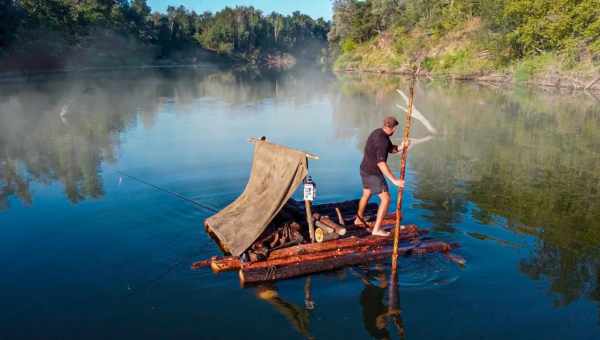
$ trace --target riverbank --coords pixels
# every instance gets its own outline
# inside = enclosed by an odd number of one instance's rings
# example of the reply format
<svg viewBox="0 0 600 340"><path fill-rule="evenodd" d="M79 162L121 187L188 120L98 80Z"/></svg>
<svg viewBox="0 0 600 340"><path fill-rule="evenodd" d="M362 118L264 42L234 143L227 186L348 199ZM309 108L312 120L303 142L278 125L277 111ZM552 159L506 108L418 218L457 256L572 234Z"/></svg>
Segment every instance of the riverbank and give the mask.
<svg viewBox="0 0 600 340"><path fill-rule="evenodd" d="M411 74L413 64L419 65L419 75L428 78L464 80L471 80L492 83L537 85L547 87L579 89L600 91L600 56L594 44L583 43L567 49L542 51L518 57L510 47L502 47L494 44L502 39L492 34L479 18L473 18L442 34L433 34L429 31L417 28L408 31L403 28L383 32L367 41L356 43L348 39L341 42L332 67L335 71L398 74Z"/></svg>
<svg viewBox="0 0 600 340"><path fill-rule="evenodd" d="M73 64L55 65L51 67L19 67L11 69L5 67L4 69L0 68L0 82L9 81L30 80L38 77L42 77L65 74L79 74L100 72L129 71L159 69L198 68L225 70L232 70L248 68L283 70L288 70L294 67L299 62L293 55L285 53L267 53L258 57L253 60L249 60L240 56L231 56L221 55L204 50L200 57L196 54L183 57L159 59L149 63L122 63L108 62L97 64Z"/></svg>
<svg viewBox="0 0 600 340"><path fill-rule="evenodd" d="M565 89L582 90L600 92L600 73L593 78L589 77L577 77L553 74L537 75L534 78L525 80L519 80L514 74L508 73L472 74L433 74L425 70L420 69L417 76L434 80L432 79L467 81L473 81L491 84L516 85L530 85L550 88ZM411 75L412 73L409 67L394 69L384 68L369 68L365 69L355 68L335 69L335 73L361 73L372 74Z"/></svg>

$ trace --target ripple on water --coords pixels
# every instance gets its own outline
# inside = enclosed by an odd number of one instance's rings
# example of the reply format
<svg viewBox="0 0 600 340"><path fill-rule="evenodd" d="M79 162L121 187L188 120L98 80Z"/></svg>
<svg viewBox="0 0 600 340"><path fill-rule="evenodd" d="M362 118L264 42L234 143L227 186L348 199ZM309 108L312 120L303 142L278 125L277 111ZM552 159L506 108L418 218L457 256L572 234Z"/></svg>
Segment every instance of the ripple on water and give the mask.
<svg viewBox="0 0 600 340"><path fill-rule="evenodd" d="M460 276L460 269L453 263L440 254L431 254L426 256L415 256L408 258L402 258L399 263L398 273L399 277L398 281L401 288L418 290L435 288L449 285L458 280Z"/></svg>
<svg viewBox="0 0 600 340"><path fill-rule="evenodd" d="M398 283L400 288L406 290L421 290L432 289L449 285L458 280L460 276L460 269L453 263L440 254L430 254L423 256L418 256L404 257L400 258L398 265ZM381 286L382 281L387 281L391 272L391 265L389 260L384 267L380 264L376 264L357 266L354 268L353 273L362 278L368 280L371 284L375 284Z"/></svg>

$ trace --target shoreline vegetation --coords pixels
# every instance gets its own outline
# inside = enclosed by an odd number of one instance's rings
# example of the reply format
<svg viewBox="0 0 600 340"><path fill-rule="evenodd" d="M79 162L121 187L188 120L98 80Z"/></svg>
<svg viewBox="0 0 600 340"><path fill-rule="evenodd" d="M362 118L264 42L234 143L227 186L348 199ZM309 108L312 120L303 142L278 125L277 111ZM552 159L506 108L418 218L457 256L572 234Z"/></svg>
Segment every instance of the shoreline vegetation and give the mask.
<svg viewBox="0 0 600 340"><path fill-rule="evenodd" d="M541 74L532 79L522 80L516 79L514 74L509 73L471 74L432 74L424 70L419 69L416 77L432 80L467 81L472 81L487 84L492 86L505 85L530 85L549 88L566 89L580 90L600 92L600 74L594 78L579 78L576 76L562 75L547 75ZM338 74L345 73L357 73L387 75L411 76L412 72L407 66L406 68L394 69L379 68L369 69L354 68L338 69L333 70Z"/></svg>
<svg viewBox="0 0 600 340"><path fill-rule="evenodd" d="M221 68L255 67L286 70L296 65L326 67L336 72L369 73L402 75L410 73L413 65L419 65L419 76L431 79L470 80L493 85L527 85L600 91L600 0L482 0L333 0L333 20L314 19L299 12L284 16L275 12L268 14L252 7L239 6L215 12L197 13L182 6L169 6L165 13L153 12L145 0L102 1L82 0L17 0L0 3L0 80L61 72L80 72L104 70L211 66Z"/></svg>
<svg viewBox="0 0 600 340"><path fill-rule="evenodd" d="M411 72L411 65L418 65L422 77L461 80L472 80L490 83L521 84L533 84L548 87L600 90L600 3L596 0L492 0L488 1L468 0L435 1L415 0L400 1L396 0L335 0L333 6L333 24L328 36L334 70L338 72L353 72L403 74Z"/></svg>
<svg viewBox="0 0 600 340"><path fill-rule="evenodd" d="M22 75L61 71L79 71L92 69L132 67L151 67L185 65L254 65L278 68L288 68L295 64L319 62L327 50L327 35L331 24L322 18L314 19L297 11L289 15L283 15L275 12L267 14L250 6L227 7L215 13L209 12L197 13L182 6L177 7L169 6L165 13L153 12L145 0L100 1L88 0L17 0L0 3L0 75Z"/></svg>

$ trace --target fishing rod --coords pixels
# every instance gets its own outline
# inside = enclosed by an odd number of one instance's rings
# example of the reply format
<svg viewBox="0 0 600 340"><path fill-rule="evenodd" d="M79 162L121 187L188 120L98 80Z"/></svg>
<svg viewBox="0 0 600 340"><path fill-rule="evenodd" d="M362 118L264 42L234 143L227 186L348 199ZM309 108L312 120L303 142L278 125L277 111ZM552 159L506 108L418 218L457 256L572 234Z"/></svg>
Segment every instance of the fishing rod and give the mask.
<svg viewBox="0 0 600 340"><path fill-rule="evenodd" d="M121 171L117 170L116 172L125 177L129 178L138 182L149 186L163 192L174 196L182 200L186 201L195 205L203 209L214 213L218 212L218 209L194 200L176 192L160 187L156 185L134 176L125 173Z"/></svg>

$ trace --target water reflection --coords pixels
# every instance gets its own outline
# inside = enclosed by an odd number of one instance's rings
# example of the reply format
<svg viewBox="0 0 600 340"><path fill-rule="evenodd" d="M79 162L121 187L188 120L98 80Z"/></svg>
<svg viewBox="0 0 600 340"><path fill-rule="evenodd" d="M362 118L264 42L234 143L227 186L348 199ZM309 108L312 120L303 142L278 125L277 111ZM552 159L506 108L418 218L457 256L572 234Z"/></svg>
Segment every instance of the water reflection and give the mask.
<svg viewBox="0 0 600 340"><path fill-rule="evenodd" d="M302 78L292 73L259 73L254 70L219 72L212 70L193 71L188 69L120 73L84 74L76 77L59 76L30 83L4 83L0 95L0 211L8 209L9 197L17 197L23 204L30 205L34 198L31 193L30 184L35 181L46 185L55 182L61 183L68 199L73 203L103 196L103 184L100 172L102 162L114 163L117 157L120 135L140 122L146 128L153 127L158 113L167 105L180 112L188 110L201 98L217 99L232 106L247 107L266 99L291 98L300 104L321 93L320 88L327 82L310 82L311 74L303 74Z"/></svg>
<svg viewBox="0 0 600 340"><path fill-rule="evenodd" d="M389 339L396 335L401 339L405 339L405 331L399 301L399 294L400 290L397 281L388 281L389 273L385 271L385 265L381 263L371 266L357 266L348 270L363 283L364 287L360 293L359 302L363 320L363 326L366 332L374 339ZM310 327L312 315L316 305L312 297L312 275L304 279L304 303L303 307L288 301L280 295L275 283L262 284L254 288L257 298L270 304L281 315L287 320L291 328L307 339L314 339ZM331 273L339 281L343 275L344 269ZM391 328L394 333L389 333Z"/></svg>
<svg viewBox="0 0 600 340"><path fill-rule="evenodd" d="M364 328L371 337L377 339L390 339L391 335L388 328L389 323L392 325L400 339L405 339L405 333L399 301L399 288L397 280L393 278L388 281L390 274L385 271L383 264L377 264L373 266L362 266L356 267L353 271L363 284L364 287L360 295L360 303L362 312ZM387 303L385 298L387 296Z"/></svg>
<svg viewBox="0 0 600 340"><path fill-rule="evenodd" d="M438 233L487 242L491 247L499 245L515 252L524 246L493 235L494 227L505 228L516 234L530 235L535 244L519 264L519 270L533 280L545 280L557 306L566 306L579 299L600 300L600 101L584 93L564 94L522 89L506 90L469 84L420 83L416 92L416 105L435 126L437 133L430 139L411 150L409 169L410 207ZM236 72L173 70L120 74L105 74L72 78L59 77L26 84L2 84L0 95L0 210L7 210L12 199L29 205L37 199L32 185L59 183L71 203L104 195L102 164L117 161L122 135L135 126L154 127L161 112L180 114L193 110L203 100L217 100L231 107L228 113L233 121L240 115L256 114L254 107L262 103L284 101L300 106L314 98L328 100L332 111L322 113L331 119L336 139L348 141L358 153L368 135L386 115L398 111L396 104L402 102L395 89L407 87L402 79L391 77L343 77L333 80L305 72L262 74L254 71ZM380 328L382 311L391 304L385 302L385 278L374 268L363 271L360 304L366 329L375 337L393 336ZM272 287L265 287L259 295L284 314L301 335L309 337L310 309L286 303ZM414 138L426 138L432 134L421 124L415 123ZM465 225L490 226L490 235L481 229L466 230Z"/></svg>
<svg viewBox="0 0 600 340"><path fill-rule="evenodd" d="M303 307L296 305L285 300L280 296L275 284L264 284L256 287L256 294L257 298L268 303L274 307L276 311L286 318L286 319L292 327L294 329L305 338L310 339L314 339L310 332L310 316L311 312L314 308L314 302L310 299L305 299L305 306ZM305 296L306 298L306 294L310 295L310 283L311 277L306 278Z"/></svg>
<svg viewBox="0 0 600 340"><path fill-rule="evenodd" d="M533 279L544 278L550 280L550 290L557 295L557 305L566 305L583 296L599 302L600 209L600 103L593 96L582 93L567 94L551 93L527 89L503 90L468 84L422 84L417 90L416 104L436 126L441 133L434 139L411 151L409 167L414 174L411 185L416 199L412 208L421 209L434 230L455 233L469 214L480 224L496 225L501 218L505 226L516 232L535 236L538 240L531 257L521 262L520 270ZM335 116L346 121L345 130L355 129L358 140L363 141L368 133L387 113L396 111L393 105L400 101L394 90L406 85L401 79L377 77L350 77L343 80L344 97L338 101ZM423 134L425 129L417 127L416 135Z"/></svg>

